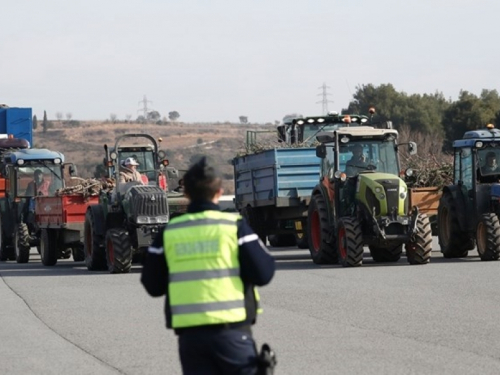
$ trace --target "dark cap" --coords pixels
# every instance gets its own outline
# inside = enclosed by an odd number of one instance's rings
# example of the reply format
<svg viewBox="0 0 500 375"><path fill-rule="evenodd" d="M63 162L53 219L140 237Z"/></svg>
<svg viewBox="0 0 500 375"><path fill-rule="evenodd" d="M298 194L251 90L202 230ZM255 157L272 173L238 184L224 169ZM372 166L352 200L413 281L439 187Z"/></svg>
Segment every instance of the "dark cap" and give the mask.
<svg viewBox="0 0 500 375"><path fill-rule="evenodd" d="M492 151L491 151L487 153L486 157L489 158L491 157L496 158L496 153Z"/></svg>
<svg viewBox="0 0 500 375"><path fill-rule="evenodd" d="M363 150L363 146L359 144L356 144L352 146L352 150Z"/></svg>

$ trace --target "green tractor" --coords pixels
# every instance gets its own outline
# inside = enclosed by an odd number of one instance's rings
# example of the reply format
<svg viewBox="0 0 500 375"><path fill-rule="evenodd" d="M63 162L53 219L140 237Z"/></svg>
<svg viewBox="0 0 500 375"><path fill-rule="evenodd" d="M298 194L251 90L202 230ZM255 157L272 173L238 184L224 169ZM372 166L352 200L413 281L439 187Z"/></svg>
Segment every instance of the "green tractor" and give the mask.
<svg viewBox="0 0 500 375"><path fill-rule="evenodd" d="M126 134L116 139L115 147L111 150L105 145L106 156L105 161L110 176L114 176L117 185L111 190L102 189L99 196L99 204L89 206L86 213L84 228L84 240L85 262L89 270L107 270L111 273L128 273L133 261L139 261L154 238L169 221L170 215L166 185L167 187L165 168L168 164L163 152L159 152L157 143L152 136L145 134ZM128 157L134 157L139 163L139 170L143 177L143 183L137 182L120 183L119 164Z"/></svg>
<svg viewBox="0 0 500 375"><path fill-rule="evenodd" d="M417 207L409 207L408 189L404 181L399 177L400 171L397 140L398 132L392 128L392 124L388 121L382 129L368 126L345 127L334 131L320 132L316 137L321 144L316 149L316 153L321 159L320 183L314 188L308 210L308 229L309 247L312 259L317 264L329 263L334 264L340 262L342 266L359 266L363 263L364 245L368 246L373 260L377 262L395 262L399 260L406 244L406 256L410 264L425 264L429 262L432 249L432 239L431 226L427 215L420 213ZM411 155L416 153L416 144L410 141L407 146Z"/></svg>

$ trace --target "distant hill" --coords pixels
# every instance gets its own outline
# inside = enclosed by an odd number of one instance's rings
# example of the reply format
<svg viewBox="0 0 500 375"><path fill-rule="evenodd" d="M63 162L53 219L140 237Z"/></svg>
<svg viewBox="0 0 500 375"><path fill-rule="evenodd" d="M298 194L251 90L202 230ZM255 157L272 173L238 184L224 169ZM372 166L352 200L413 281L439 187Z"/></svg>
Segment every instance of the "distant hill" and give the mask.
<svg viewBox="0 0 500 375"><path fill-rule="evenodd" d="M148 133L157 139L162 138L160 148L166 150L170 165L185 171L194 160L201 155L209 156L218 166L224 176L224 188L227 194L234 193L233 169L230 163L236 154L244 149L246 129L275 129L270 125L235 124L227 123L171 123L159 125L153 124L120 123L100 122L80 122L78 126L67 124L63 121L52 121L53 126L44 133L40 126L34 131L33 140L33 147L49 149L62 152L65 156L66 162L72 162L77 166L79 175L86 178L93 177L96 166L102 162L104 155L104 144L114 145L116 137L128 133Z"/></svg>

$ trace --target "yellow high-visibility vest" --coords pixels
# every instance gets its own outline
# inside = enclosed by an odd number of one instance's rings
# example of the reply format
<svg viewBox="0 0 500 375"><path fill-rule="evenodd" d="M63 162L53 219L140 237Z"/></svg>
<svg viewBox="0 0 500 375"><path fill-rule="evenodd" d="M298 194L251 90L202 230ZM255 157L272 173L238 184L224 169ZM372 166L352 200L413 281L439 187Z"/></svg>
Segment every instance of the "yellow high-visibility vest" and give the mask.
<svg viewBox="0 0 500 375"><path fill-rule="evenodd" d="M243 285L240 275L240 268L238 253L237 220L241 217L232 213L226 213L218 211L204 211L197 213L184 214L171 220L163 235L163 244L169 271L168 291L172 318L172 328L179 328L216 324L240 322L246 320L245 299ZM258 292L254 290L257 303L259 299Z"/></svg>

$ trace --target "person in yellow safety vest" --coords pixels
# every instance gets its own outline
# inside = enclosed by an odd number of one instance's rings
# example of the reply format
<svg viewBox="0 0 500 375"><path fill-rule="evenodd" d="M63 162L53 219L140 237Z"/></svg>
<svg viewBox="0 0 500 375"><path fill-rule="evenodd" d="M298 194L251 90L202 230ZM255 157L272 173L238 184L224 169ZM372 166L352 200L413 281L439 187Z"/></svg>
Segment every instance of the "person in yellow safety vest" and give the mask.
<svg viewBox="0 0 500 375"><path fill-rule="evenodd" d="M148 249L142 270L141 281L147 292L154 297L166 295L165 311L167 328L173 329L178 336L179 352L183 374L256 374L258 370L258 356L250 325L255 324L259 306L259 296L255 287L269 284L275 272L274 259L259 238L251 229L243 217L237 214L221 212L218 203L223 192L221 177L204 157L187 171L183 178L185 195L190 201L187 213L172 219Z"/></svg>

